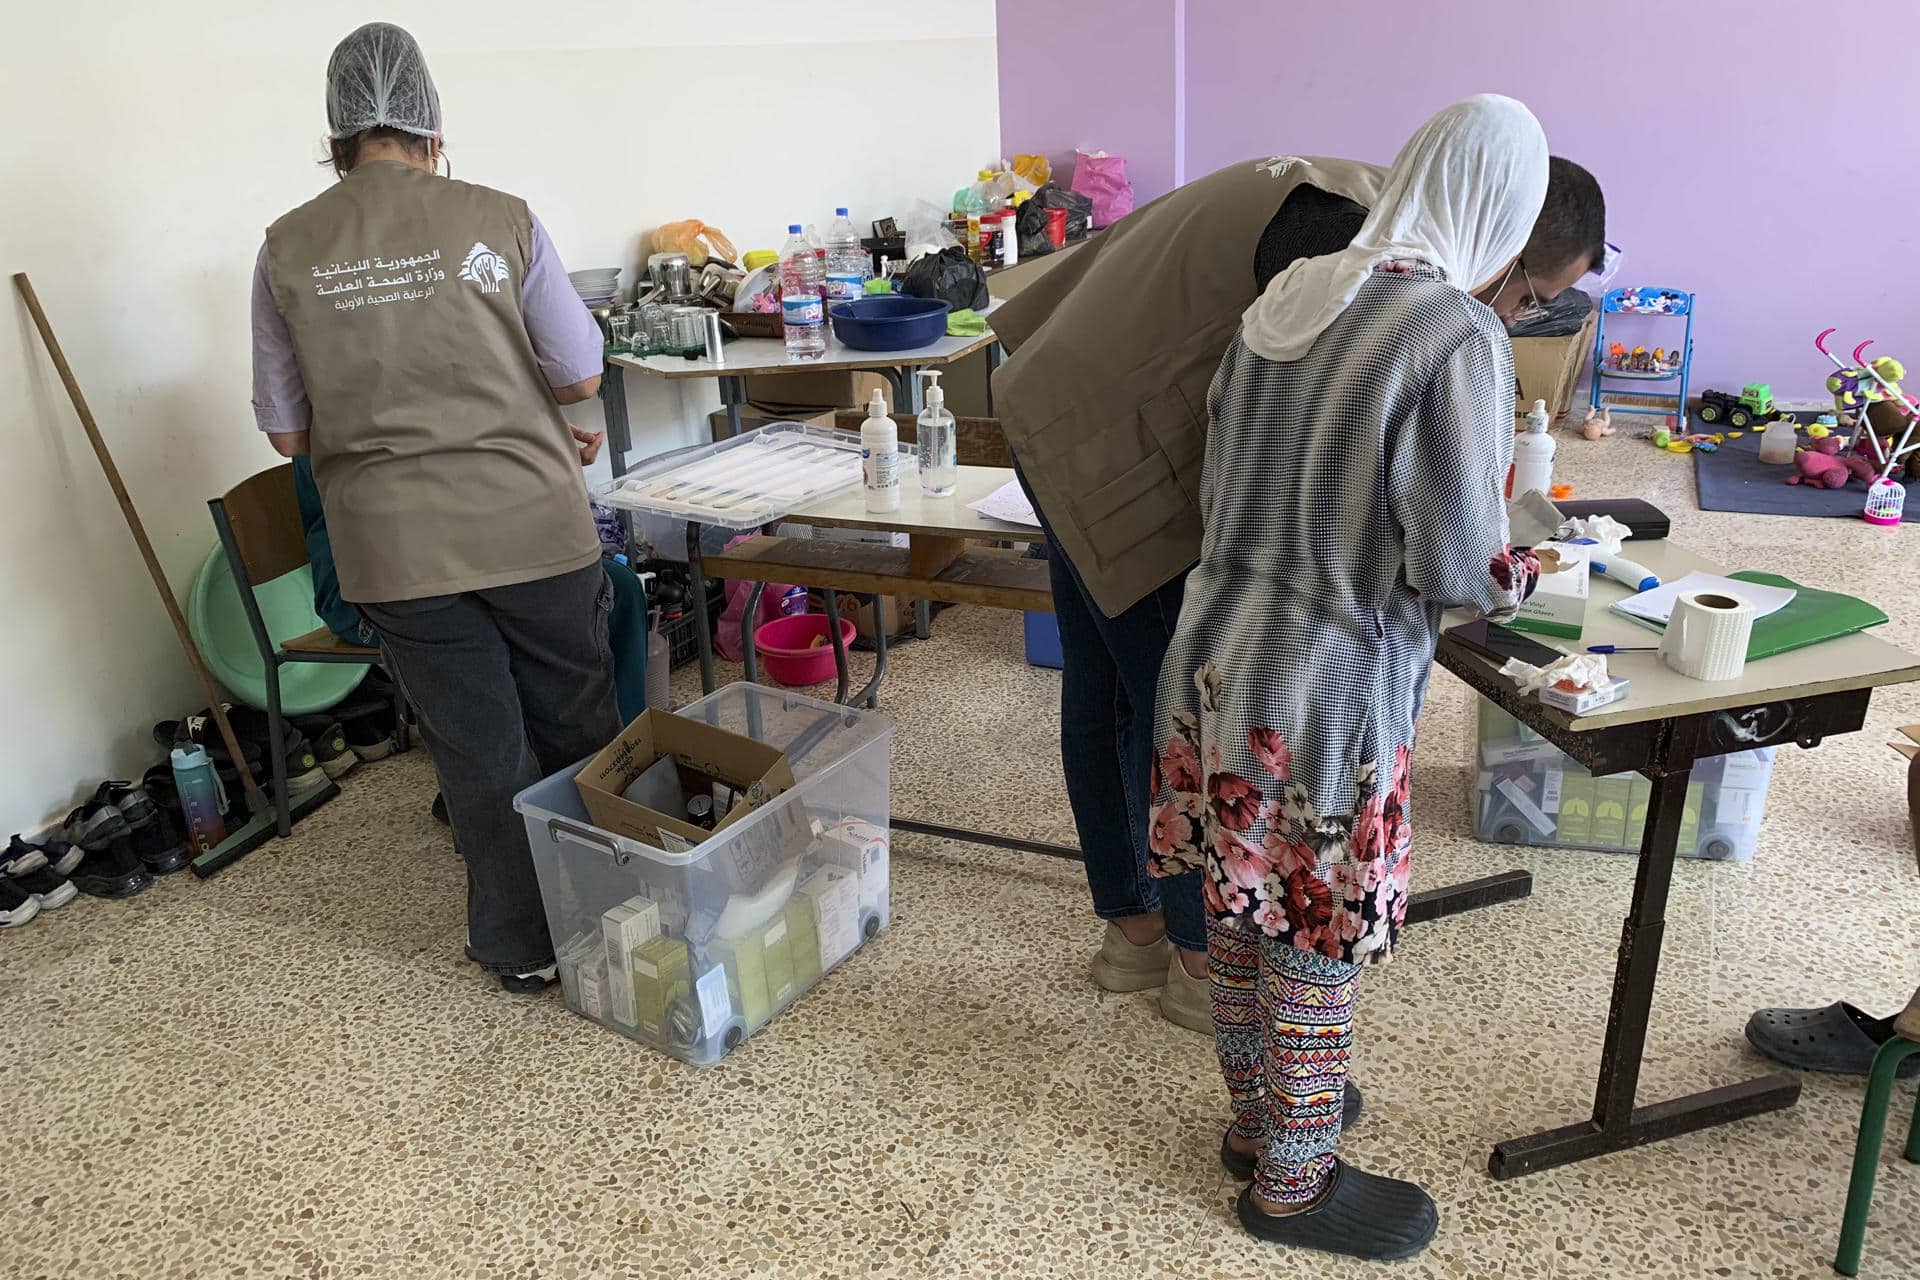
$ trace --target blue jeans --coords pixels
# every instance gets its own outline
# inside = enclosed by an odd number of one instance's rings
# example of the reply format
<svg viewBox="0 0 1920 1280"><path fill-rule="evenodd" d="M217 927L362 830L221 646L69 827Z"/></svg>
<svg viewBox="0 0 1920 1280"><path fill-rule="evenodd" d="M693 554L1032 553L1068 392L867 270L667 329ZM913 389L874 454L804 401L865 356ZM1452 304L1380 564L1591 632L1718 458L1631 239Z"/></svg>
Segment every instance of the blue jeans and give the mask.
<svg viewBox="0 0 1920 1280"><path fill-rule="evenodd" d="M1162 911L1168 938L1184 951L1205 952L1207 935L1198 871L1159 880L1147 875L1150 770L1157 728L1155 705L1161 668L1177 622L1186 577L1183 573L1112 619L1104 616L1087 591L1036 503L1047 545L1052 590L1063 655L1061 734L1063 769L1096 915L1108 921Z"/></svg>

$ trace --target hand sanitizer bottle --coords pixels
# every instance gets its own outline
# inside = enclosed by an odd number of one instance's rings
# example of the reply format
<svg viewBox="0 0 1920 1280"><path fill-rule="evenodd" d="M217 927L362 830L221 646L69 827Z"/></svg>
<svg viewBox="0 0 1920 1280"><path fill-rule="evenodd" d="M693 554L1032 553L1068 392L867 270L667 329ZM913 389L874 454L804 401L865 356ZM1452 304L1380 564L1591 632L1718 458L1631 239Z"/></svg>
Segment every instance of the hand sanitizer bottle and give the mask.
<svg viewBox="0 0 1920 1280"><path fill-rule="evenodd" d="M901 502L898 468L898 434L896 425L889 416L883 393L875 388L870 401L868 416L861 428L862 475L866 509L869 514L881 514L899 511Z"/></svg>
<svg viewBox="0 0 1920 1280"><path fill-rule="evenodd" d="M939 371L928 370L918 375L928 379L925 395L925 407L916 420L920 484L925 495L946 498L954 493L957 485L957 447L955 418L944 407L944 393L938 382Z"/></svg>
<svg viewBox="0 0 1920 1280"><path fill-rule="evenodd" d="M1555 441L1547 432L1549 419L1544 400L1536 400L1526 419L1526 431L1514 440L1514 459L1510 470L1506 496L1511 499L1536 490L1544 495L1550 490L1552 466L1556 448Z"/></svg>

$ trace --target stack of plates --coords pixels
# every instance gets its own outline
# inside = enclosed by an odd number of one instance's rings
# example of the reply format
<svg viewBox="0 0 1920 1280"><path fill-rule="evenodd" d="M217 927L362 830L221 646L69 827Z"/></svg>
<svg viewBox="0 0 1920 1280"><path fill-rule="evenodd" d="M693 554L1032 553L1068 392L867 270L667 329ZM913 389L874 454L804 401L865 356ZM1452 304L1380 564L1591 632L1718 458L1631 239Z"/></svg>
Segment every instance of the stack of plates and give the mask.
<svg viewBox="0 0 1920 1280"><path fill-rule="evenodd" d="M585 269L568 273L570 280L583 301L590 307L602 305L611 301L618 292L620 267Z"/></svg>

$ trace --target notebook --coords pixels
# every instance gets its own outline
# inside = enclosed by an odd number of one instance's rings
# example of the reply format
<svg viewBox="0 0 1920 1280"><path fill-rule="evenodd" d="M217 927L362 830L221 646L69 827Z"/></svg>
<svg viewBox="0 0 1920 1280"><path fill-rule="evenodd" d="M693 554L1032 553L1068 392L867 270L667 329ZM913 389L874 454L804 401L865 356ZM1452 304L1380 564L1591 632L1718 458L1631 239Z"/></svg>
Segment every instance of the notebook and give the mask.
<svg viewBox="0 0 1920 1280"><path fill-rule="evenodd" d="M1747 652L1748 661L1755 661L1853 633L1888 622L1888 615L1869 603L1845 594L1805 587L1785 577L1757 571L1738 571L1727 576L1733 580L1757 586L1792 591L1792 598L1775 611L1755 619ZM1632 620L1661 631L1665 624L1644 618Z"/></svg>

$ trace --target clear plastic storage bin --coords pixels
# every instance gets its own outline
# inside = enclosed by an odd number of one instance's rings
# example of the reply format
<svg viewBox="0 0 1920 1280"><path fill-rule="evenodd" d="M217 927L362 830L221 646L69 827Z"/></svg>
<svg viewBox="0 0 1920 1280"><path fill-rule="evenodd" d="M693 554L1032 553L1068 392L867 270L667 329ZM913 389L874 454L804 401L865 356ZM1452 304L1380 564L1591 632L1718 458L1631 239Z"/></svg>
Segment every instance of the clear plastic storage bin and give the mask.
<svg viewBox="0 0 1920 1280"><path fill-rule="evenodd" d="M693 1064L712 1065L884 928L889 920L889 776L892 721L881 716L754 684L736 682L692 704L679 713L775 746L787 753L797 785L689 851L676 855L595 827L588 819L574 781L578 764L520 792L513 803L524 820L553 938L565 1000L579 1014Z"/></svg>
<svg viewBox="0 0 1920 1280"><path fill-rule="evenodd" d="M1474 827L1480 839L1504 843L1637 853L1641 842L1651 791L1651 781L1635 772L1598 777L1490 702L1481 699L1475 760ZM1750 860L1757 842L1775 750L1768 747L1697 761L1687 790L1677 848L1679 856L1715 860Z"/></svg>

